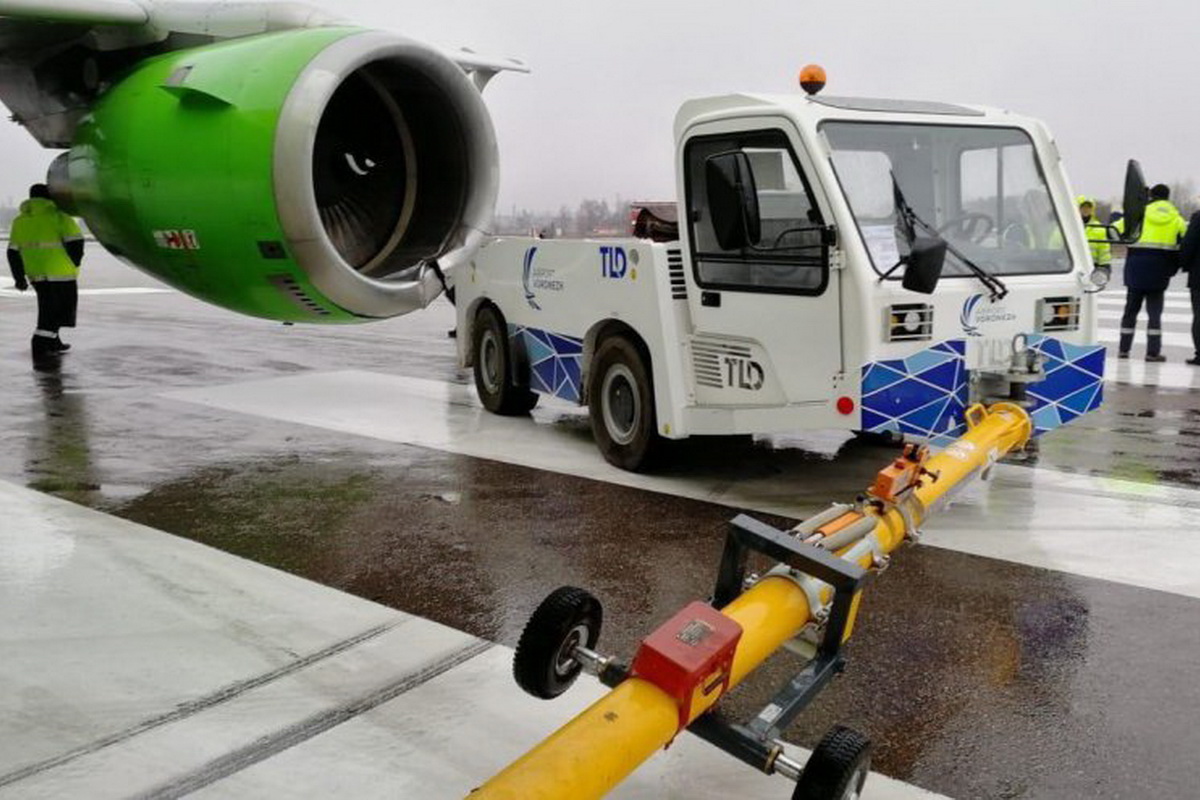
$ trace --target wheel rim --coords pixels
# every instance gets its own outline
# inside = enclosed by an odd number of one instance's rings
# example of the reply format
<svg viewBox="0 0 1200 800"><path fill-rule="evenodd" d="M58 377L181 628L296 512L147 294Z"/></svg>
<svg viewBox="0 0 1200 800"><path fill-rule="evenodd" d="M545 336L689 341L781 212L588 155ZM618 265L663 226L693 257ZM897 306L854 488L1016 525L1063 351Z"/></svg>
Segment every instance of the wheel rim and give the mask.
<svg viewBox="0 0 1200 800"><path fill-rule="evenodd" d="M637 435L641 414L641 400L637 387L637 382L630 369L625 364L615 364L606 373L602 387L603 415L606 429L611 439L619 445L629 445Z"/></svg>
<svg viewBox="0 0 1200 800"><path fill-rule="evenodd" d="M570 630L560 646L556 655L554 663L554 671L557 678L564 679L570 676L571 672L579 666L574 656L575 648L585 643L588 637L588 628L586 624L581 622Z"/></svg>
<svg viewBox="0 0 1200 800"><path fill-rule="evenodd" d="M856 772L856 773L848 783L846 788L842 795L841 800L859 800L869 772L869 764L863 763Z"/></svg>
<svg viewBox="0 0 1200 800"><path fill-rule="evenodd" d="M484 387L489 394L495 394L500 390L502 383L502 360L500 344L494 330L487 330L482 334L478 356L480 364L480 373Z"/></svg>

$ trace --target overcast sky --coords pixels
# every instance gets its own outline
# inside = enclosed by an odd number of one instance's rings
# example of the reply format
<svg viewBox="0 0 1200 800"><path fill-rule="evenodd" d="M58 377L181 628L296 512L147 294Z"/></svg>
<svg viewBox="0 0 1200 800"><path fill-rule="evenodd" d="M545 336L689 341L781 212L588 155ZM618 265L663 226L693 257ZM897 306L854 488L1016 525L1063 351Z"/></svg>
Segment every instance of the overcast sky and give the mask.
<svg viewBox="0 0 1200 800"><path fill-rule="evenodd" d="M550 210L586 197L672 199L672 122L676 108L685 98L740 91L798 93L795 77L800 65L817 61L829 70L829 92L835 94L937 100L997 106L1044 119L1057 137L1075 190L1104 198L1119 196L1126 159L1140 158L1150 182L1200 179L1200 1L1160 0L1153 4L1103 0L1008 0L984 3L967 0L746 0L728 3L613 0L586 3L567 0L338 0L325 6L361 23L451 47L468 46L481 53L521 57L535 70L530 75L499 75L485 93L501 141L501 211L519 207ZM0 197L21 195L30 182L41 179L52 155L40 150L16 125L0 123Z"/></svg>

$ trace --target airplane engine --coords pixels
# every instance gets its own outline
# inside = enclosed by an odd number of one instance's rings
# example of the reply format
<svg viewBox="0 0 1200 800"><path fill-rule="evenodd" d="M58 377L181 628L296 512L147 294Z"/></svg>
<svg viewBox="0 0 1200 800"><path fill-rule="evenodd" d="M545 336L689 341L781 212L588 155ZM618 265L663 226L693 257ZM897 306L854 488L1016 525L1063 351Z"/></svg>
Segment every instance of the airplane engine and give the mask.
<svg viewBox="0 0 1200 800"><path fill-rule="evenodd" d="M498 160L493 127L478 90L459 66L434 48L390 34L351 28L318 28L266 34L168 53L140 62L110 85L79 124L71 149L51 167L51 191L65 208L83 217L100 242L114 254L189 294L239 312L283 321L348 322L394 316L425 306L442 289L431 262L453 267L470 256L491 224L498 183Z"/></svg>

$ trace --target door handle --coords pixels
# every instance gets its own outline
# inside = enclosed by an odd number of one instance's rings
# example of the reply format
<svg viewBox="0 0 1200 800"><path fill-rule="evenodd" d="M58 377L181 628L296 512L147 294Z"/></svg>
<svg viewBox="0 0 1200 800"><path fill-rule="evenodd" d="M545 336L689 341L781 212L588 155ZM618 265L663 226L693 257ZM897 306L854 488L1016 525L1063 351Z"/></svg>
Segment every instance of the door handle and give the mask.
<svg viewBox="0 0 1200 800"><path fill-rule="evenodd" d="M721 306L721 297L720 293L711 291L703 291L701 294L701 305L707 307L712 307L716 308Z"/></svg>

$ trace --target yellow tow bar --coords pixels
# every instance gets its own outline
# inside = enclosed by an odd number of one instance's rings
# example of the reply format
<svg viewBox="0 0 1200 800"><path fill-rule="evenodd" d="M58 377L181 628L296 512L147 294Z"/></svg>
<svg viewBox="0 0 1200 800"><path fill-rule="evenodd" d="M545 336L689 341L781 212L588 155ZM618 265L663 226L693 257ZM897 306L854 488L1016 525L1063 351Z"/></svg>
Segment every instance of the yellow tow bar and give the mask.
<svg viewBox="0 0 1200 800"><path fill-rule="evenodd" d="M678 733L710 709L728 689L734 687L810 624L823 622L834 591L829 584L781 566L722 607L720 613L742 629L731 663L719 682L688 697L684 702L637 672L471 794L472 800L499 798L530 800L537 798L601 798L654 754L669 744ZM817 527L798 527L800 537L867 571L885 566L888 554L915 536L917 527L959 491L1004 456L1024 446L1033 433L1030 417L1020 406L1002 402L987 409L977 405L967 410L968 433L939 453L906 463L903 458L881 473L865 505L835 507ZM841 639L848 638L858 597L857 593Z"/></svg>

